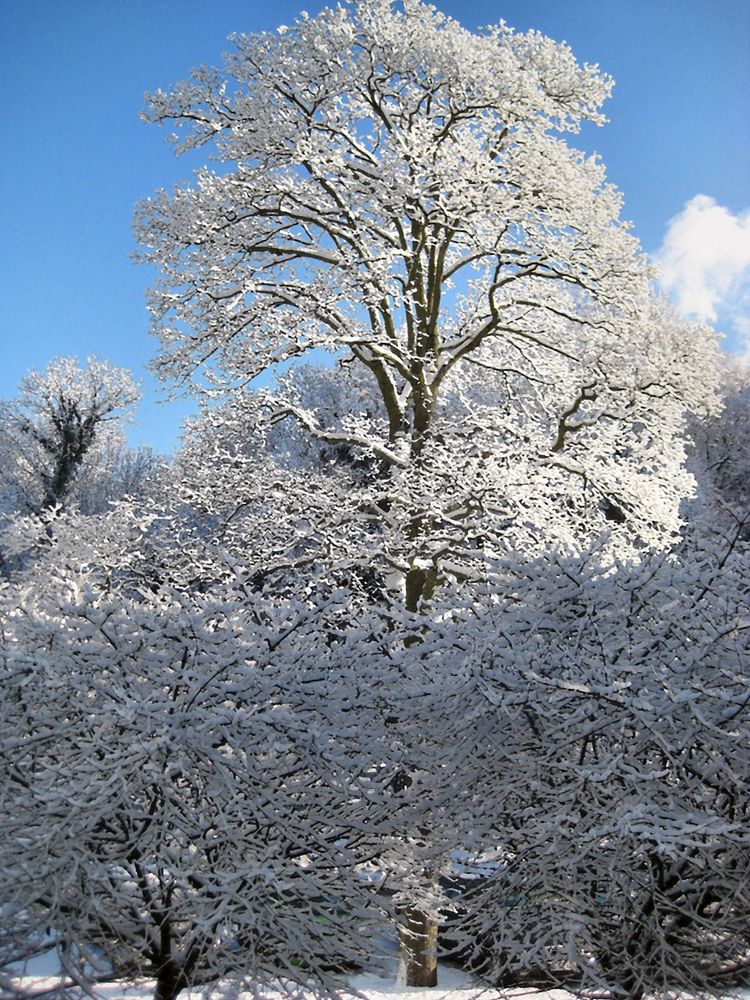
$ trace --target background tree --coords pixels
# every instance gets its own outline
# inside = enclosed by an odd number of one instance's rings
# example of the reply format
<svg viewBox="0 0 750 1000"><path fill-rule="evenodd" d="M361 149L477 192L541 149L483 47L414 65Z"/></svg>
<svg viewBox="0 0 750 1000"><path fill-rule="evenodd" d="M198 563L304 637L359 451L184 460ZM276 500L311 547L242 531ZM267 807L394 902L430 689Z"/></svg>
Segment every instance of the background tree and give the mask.
<svg viewBox="0 0 750 1000"><path fill-rule="evenodd" d="M74 358L61 357L51 362L43 372L32 371L22 379L18 399L3 404L0 413L0 446L3 456L0 485L5 495L5 505L22 513L37 513L68 501L84 468L98 452L117 449L111 431L128 418L141 395L129 372L100 359L89 358L82 369Z"/></svg>
<svg viewBox="0 0 750 1000"><path fill-rule="evenodd" d="M133 448L128 445L122 427L115 425L102 434L95 451L89 455L69 494L69 503L73 504L84 514L94 514L103 512L114 502L126 497L135 498L145 501L149 495L158 496L161 482L168 473L168 461L148 446L140 445Z"/></svg>
<svg viewBox="0 0 750 1000"><path fill-rule="evenodd" d="M720 391L721 408L719 412L692 419L690 426L690 466L700 486L697 501L688 505L688 519L694 526L693 534L716 535L745 542L749 540L748 527L750 523L750 366L728 360L723 364Z"/></svg>
<svg viewBox="0 0 750 1000"><path fill-rule="evenodd" d="M576 547L599 543L634 554L649 545L667 545L679 527L679 501L691 488L679 442L686 408L707 406L713 391L715 344L704 330L685 338L663 309L650 303L649 274L600 163L568 146L563 139L587 121L598 124L612 82L594 66L578 66L568 48L534 33L517 34L503 24L476 35L416 0L397 8L385 0L330 9L271 35L236 36L225 74L203 69L170 92L151 95L146 119L185 127L178 151L209 145L223 168L198 171L195 184L156 196L141 207L136 226L145 259L162 270L150 304L163 351L155 366L162 377L183 383L200 370L215 391L236 389L279 364L323 350L338 357L339 405L319 405L294 373L264 394L245 396L241 406L261 440L277 422L290 420L320 444L360 456L367 469L345 533L357 541L342 554L337 531L308 531L328 548L330 575L343 560L371 566L392 618L391 645L408 649L413 672L419 673L421 630L405 623L469 581L485 580L496 556L513 551L525 559L560 542ZM406 979L412 986L435 983L432 918L413 909L404 939ZM300 549L298 517L287 563ZM374 405L359 406L365 379Z"/></svg>

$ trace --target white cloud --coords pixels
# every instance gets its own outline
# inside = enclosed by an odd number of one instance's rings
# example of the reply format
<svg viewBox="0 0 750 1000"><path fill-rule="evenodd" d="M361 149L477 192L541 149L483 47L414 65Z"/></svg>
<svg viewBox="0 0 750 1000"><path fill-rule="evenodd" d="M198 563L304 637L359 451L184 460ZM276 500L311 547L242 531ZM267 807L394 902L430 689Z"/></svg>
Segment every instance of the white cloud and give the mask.
<svg viewBox="0 0 750 1000"><path fill-rule="evenodd" d="M681 213L670 220L663 243L655 258L661 269L661 284L680 312L687 316L711 323L728 322L745 350L750 343L750 209L735 215L710 197L700 194L688 201Z"/></svg>

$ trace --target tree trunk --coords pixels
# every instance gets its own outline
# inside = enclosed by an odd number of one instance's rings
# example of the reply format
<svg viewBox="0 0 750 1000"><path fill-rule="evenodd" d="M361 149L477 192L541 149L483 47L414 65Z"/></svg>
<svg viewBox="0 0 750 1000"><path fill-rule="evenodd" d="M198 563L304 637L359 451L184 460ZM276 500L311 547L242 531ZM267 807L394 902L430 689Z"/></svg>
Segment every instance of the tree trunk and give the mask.
<svg viewBox="0 0 750 1000"><path fill-rule="evenodd" d="M409 987L433 987L437 985L437 922L431 917L415 907L406 907L400 912L399 935L399 980L402 985Z"/></svg>
<svg viewBox="0 0 750 1000"><path fill-rule="evenodd" d="M154 1000L175 1000L185 985L185 980L177 966L170 960L159 969L157 976L154 994Z"/></svg>
<svg viewBox="0 0 750 1000"><path fill-rule="evenodd" d="M437 987L437 938L438 926L436 920L415 906L407 906L400 910L398 931L399 937L399 982L408 987ZM434 568L413 567L406 573L405 584L406 609L416 613L424 601L431 597L435 587L436 573ZM415 635L407 638L406 646L416 646L421 640ZM411 784L411 776L405 775L407 786ZM418 531L418 519L413 519L414 527Z"/></svg>

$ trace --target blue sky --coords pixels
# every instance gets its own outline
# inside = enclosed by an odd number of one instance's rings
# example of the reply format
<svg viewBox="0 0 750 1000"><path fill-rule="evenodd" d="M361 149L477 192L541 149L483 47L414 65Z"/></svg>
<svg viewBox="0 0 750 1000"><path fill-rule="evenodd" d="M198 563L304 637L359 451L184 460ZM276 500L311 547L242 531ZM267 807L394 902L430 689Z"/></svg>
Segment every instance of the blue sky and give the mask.
<svg viewBox="0 0 750 1000"><path fill-rule="evenodd" d="M52 356L98 353L134 371L147 392L129 439L167 451L173 448L186 403L156 404L158 390L144 368L155 350L143 299L150 273L129 260L134 247L130 227L135 203L155 190L189 178L191 166L175 158L159 129L139 122L144 92L179 81L194 65L219 63L230 32L264 30L292 22L303 7L312 15L325 4L303 0L0 0L0 83L6 96L0 158L0 216L4 250L0 276L0 397L14 396L19 379L31 367L42 368ZM727 347L742 351L750 341L750 8L747 0L484 0L436 3L468 28L502 19L521 31L532 27L570 44L580 61L596 62L618 82L606 110L611 124L585 133L579 143L602 154L610 179L625 193L625 212L647 252L662 255L667 288L684 311L713 322L728 334Z"/></svg>

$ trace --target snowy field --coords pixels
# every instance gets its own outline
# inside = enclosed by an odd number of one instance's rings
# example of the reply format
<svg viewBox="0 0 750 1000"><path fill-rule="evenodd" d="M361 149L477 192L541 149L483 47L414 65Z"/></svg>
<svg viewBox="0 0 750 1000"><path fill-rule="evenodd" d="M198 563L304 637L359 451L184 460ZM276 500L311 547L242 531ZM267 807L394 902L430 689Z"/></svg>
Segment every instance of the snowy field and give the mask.
<svg viewBox="0 0 750 1000"><path fill-rule="evenodd" d="M439 972L439 986L431 989L407 988L397 985L395 974L388 979L371 974L364 974L351 978L352 996L363 996L370 1000L399 1000L404 997L410 1000L472 1000L480 996L485 1000L501 997L532 997L536 1000L571 1000L571 995L563 990L540 991L523 989L501 991L480 986L465 971L442 965ZM13 983L18 989L16 997L43 997L59 986L59 979L51 964L56 963L56 956L39 960ZM272 998L271 990L239 990L233 983L182 991L179 1000L206 1000L210 997L219 1000L256 1000L259 996ZM100 984L88 995L114 1000L152 1000L154 988L154 981L142 980L130 985L112 983ZM73 988L68 992L71 998L83 997L88 994ZM750 1000L749 992L744 1000ZM278 993L279 1000L284 994Z"/></svg>
<svg viewBox="0 0 750 1000"><path fill-rule="evenodd" d="M446 965L441 965L439 971L439 986L431 989L407 988L397 984L394 963L393 976L385 978L372 974L363 974L351 978L352 997L364 997L368 1000L480 1000L523 1000L573 1000L572 994L562 989L542 990L523 988L501 990L479 984L465 971ZM0 983L0 998L11 1000L48 996L60 987L56 954L51 954L35 960L12 984L16 992L5 993L10 983ZM141 980L129 985L117 982L100 984L90 994L74 987L66 994L73 1000L87 996L104 1000L151 1000L154 992L154 981ZM262 997L271 1000L282 1000L284 993L273 994L269 989L238 989L237 984L227 984L182 991L179 1000L257 1000ZM726 1000L750 1000L750 989L729 993ZM294 993L295 1000L301 1000L300 994ZM693 1000L683 996L680 1000Z"/></svg>

